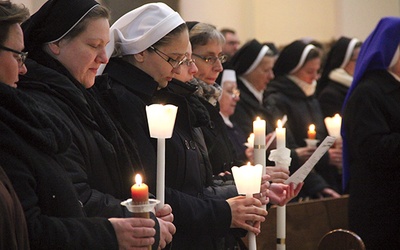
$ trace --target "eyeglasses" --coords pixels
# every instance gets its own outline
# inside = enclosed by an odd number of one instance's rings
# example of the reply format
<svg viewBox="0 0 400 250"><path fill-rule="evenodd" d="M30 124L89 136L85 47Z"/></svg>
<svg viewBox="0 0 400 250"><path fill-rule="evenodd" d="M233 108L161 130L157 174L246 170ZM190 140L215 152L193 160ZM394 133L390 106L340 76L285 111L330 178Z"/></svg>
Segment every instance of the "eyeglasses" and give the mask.
<svg viewBox="0 0 400 250"><path fill-rule="evenodd" d="M182 63L188 66L189 67L193 64L195 63L195 59L187 59Z"/></svg>
<svg viewBox="0 0 400 250"><path fill-rule="evenodd" d="M173 67L174 70L184 63L187 59L186 54L183 59L178 61L170 57L161 51L152 46L148 47L151 49L159 56ZM162 57L164 56L168 58L166 58Z"/></svg>
<svg viewBox="0 0 400 250"><path fill-rule="evenodd" d="M240 97L240 90L236 88L228 91L227 89L226 92L228 95L229 95L233 98Z"/></svg>
<svg viewBox="0 0 400 250"><path fill-rule="evenodd" d="M206 62L206 63L211 65L216 64L214 63L218 60L222 63L226 62L227 59L227 55L214 56L204 57L197 54L192 54L195 56L200 58Z"/></svg>
<svg viewBox="0 0 400 250"><path fill-rule="evenodd" d="M15 50L12 49L4 46L2 45L0 45L0 49L14 53L18 55L17 62L18 62L18 66L21 67L23 66L25 62L28 55L28 52L22 52Z"/></svg>

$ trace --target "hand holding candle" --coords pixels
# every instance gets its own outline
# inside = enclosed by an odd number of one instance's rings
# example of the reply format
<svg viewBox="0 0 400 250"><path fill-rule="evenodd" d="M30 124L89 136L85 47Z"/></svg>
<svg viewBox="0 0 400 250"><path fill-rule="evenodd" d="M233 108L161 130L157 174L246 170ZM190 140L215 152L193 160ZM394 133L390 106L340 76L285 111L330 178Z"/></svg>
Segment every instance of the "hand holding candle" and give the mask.
<svg viewBox="0 0 400 250"><path fill-rule="evenodd" d="M248 164L240 167L235 167L237 166L232 167L232 172L236 185L237 190L239 194L245 194L248 198L253 196L253 194L261 192L260 191L262 173L264 166L257 164L256 166L252 166L249 162ZM256 250L256 238L254 233L250 232L249 231L248 236L249 241L248 250Z"/></svg>

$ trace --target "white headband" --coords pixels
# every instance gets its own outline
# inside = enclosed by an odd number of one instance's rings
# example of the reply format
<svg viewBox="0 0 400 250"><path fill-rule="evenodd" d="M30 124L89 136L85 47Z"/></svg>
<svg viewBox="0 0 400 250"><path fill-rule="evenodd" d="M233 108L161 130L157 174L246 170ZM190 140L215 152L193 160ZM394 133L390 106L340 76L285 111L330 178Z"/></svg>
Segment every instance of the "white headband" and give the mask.
<svg viewBox="0 0 400 250"><path fill-rule="evenodd" d="M266 54L269 49L269 47L265 45L261 48L261 49L257 57L253 62L251 65L243 75L246 75L250 73L258 66L262 59Z"/></svg>
<svg viewBox="0 0 400 250"><path fill-rule="evenodd" d="M351 58L352 54L354 50L355 45L360 41L354 37L350 42L347 48L345 56L343 61L339 68L343 68L347 65Z"/></svg>
<svg viewBox="0 0 400 250"><path fill-rule="evenodd" d="M294 69L289 72L289 74L291 74L295 72L300 69L303 65L308 54L311 50L315 48L315 46L311 44L308 44L304 49L302 53L301 57L298 63Z"/></svg>

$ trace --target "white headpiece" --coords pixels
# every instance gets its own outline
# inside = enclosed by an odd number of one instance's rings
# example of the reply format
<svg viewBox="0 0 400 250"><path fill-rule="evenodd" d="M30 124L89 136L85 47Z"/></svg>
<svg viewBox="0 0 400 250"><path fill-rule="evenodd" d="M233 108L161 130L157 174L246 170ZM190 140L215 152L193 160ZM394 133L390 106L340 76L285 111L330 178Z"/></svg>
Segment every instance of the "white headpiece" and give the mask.
<svg viewBox="0 0 400 250"><path fill-rule="evenodd" d="M117 20L110 28L110 41L106 48L107 57L136 54L145 50L158 41L181 24L185 23L181 16L167 5L160 2L146 4L127 13ZM106 65L102 65L96 74L101 75Z"/></svg>

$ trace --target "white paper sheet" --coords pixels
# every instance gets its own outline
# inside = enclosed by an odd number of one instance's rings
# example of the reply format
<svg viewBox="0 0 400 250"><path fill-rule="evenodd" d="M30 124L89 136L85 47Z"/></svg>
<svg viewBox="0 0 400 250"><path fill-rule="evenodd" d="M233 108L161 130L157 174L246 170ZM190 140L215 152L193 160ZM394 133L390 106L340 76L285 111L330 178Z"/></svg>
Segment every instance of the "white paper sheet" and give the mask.
<svg viewBox="0 0 400 250"><path fill-rule="evenodd" d="M293 182L296 186L300 183L304 181L304 180L316 164L335 142L336 138L331 136L327 136L307 161L293 174L283 183L288 184Z"/></svg>

